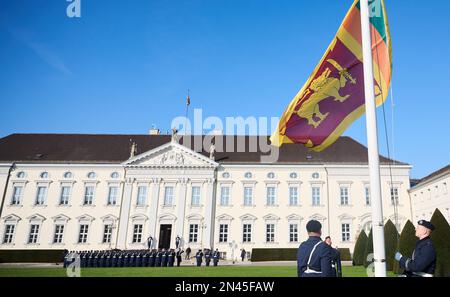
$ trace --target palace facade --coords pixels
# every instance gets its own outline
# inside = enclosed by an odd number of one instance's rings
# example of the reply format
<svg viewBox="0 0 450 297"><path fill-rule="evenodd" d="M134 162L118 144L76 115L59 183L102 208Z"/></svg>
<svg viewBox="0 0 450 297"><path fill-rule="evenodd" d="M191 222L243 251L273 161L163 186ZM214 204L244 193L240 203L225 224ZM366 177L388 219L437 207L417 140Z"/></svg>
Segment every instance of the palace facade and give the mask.
<svg viewBox="0 0 450 297"><path fill-rule="evenodd" d="M251 147L254 141L268 141L268 137L237 136L231 137L214 135L215 147L224 142L224 150L211 151L187 145L189 136L179 139L166 135L113 135L13 134L0 140L0 190L3 195L0 217L1 249L66 249L70 250L135 249L147 248L150 236L152 248L175 248L175 238L180 236L182 248L217 248L228 258L237 256L241 247L250 253L253 248L297 248L300 242L307 238L305 227L307 220L316 219L323 223L323 236L331 235L335 246L352 250L358 234L363 230L371 230L371 204L366 147L348 137L343 137L323 152L314 152L297 144L285 145L280 148L278 160L272 163L262 162L261 158L266 152ZM398 210L398 229L413 215L408 192L410 185L410 165L396 161L391 165L392 181L388 164L393 162L380 155L384 220L395 220L394 204ZM239 141L246 146L246 150L238 149Z"/></svg>

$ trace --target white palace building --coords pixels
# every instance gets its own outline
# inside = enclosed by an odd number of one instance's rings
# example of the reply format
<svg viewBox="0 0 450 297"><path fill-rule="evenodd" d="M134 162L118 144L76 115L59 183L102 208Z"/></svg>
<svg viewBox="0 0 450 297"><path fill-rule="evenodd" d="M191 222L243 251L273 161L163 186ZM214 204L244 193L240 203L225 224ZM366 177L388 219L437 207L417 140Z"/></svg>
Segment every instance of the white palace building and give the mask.
<svg viewBox="0 0 450 297"><path fill-rule="evenodd" d="M152 237L153 248L174 248L177 235L181 238L181 247L195 250L201 248L217 248L228 258L243 248L250 253L253 248L297 248L300 242L307 238L305 227L307 220L314 219L323 222L323 236L330 235L336 247L353 249L357 235L371 226L371 208L366 147L348 137L343 137L323 152L314 152L300 145L293 144L281 146L278 160L273 163L263 163L260 157L265 154L259 149L250 149L252 141L269 141L267 136L215 136L215 146L222 141L226 143L226 150L213 152L184 145L189 137L176 137L168 135L112 135L14 134L0 139L0 191L2 198L0 213L0 249L66 249L70 250L137 249L147 248L148 238ZM398 229L412 216L412 209L408 192L410 187L410 165L380 156L384 218L394 220L394 203L398 207ZM244 151L236 149L240 141L248 146ZM392 163L392 182L388 165Z"/></svg>

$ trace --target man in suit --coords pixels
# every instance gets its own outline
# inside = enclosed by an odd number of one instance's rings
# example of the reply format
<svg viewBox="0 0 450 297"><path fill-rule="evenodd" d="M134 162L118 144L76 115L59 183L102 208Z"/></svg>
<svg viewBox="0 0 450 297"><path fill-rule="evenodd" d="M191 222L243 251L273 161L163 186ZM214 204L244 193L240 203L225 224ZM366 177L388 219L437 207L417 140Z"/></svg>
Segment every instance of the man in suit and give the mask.
<svg viewBox="0 0 450 297"><path fill-rule="evenodd" d="M178 250L176 254L177 263L177 267L180 267L182 260L182 253L184 252L181 248L179 249Z"/></svg>

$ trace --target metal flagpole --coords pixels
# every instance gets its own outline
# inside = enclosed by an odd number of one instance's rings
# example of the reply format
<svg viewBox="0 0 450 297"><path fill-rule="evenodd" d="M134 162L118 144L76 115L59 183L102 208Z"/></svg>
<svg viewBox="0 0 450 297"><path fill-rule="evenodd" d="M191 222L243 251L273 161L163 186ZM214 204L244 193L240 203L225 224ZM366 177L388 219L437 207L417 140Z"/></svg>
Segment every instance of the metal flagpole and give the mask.
<svg viewBox="0 0 450 297"><path fill-rule="evenodd" d="M361 0L360 4L362 40L365 92L366 123L368 147L368 157L370 180L370 190L372 209L372 223L373 245L374 257L375 277L386 277L385 249L384 234L384 226L382 206L379 158L377 132L376 105L375 103L372 52L368 0Z"/></svg>

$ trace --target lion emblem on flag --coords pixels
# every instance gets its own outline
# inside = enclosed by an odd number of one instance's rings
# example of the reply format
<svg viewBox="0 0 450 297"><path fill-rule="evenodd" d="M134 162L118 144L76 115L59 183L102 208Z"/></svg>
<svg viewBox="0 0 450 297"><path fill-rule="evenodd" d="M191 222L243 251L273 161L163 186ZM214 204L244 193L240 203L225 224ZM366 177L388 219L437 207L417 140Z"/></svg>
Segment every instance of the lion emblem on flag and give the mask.
<svg viewBox="0 0 450 297"><path fill-rule="evenodd" d="M356 84L356 80L348 73L347 69L343 67L333 59L327 59L326 61L335 67L339 72L339 78L330 77L331 72L330 68L326 68L321 75L312 81L309 87L300 100L304 100L299 109L295 112L298 116L307 120L308 124L316 128L326 119L330 112L324 113L320 112L319 103L323 100L330 97L334 98L334 101L343 102L348 99L351 95L341 95L340 90L345 87L347 83ZM305 100L308 95L310 95L310 97Z"/></svg>

